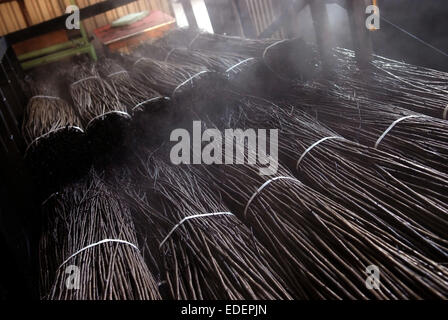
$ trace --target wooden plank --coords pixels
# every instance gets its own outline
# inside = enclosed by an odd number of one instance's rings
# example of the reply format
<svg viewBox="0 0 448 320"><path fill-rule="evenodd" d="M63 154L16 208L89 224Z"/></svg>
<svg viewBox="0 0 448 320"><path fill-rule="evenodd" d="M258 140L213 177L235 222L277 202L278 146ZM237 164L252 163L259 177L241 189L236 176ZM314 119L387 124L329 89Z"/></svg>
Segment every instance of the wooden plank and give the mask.
<svg viewBox="0 0 448 320"><path fill-rule="evenodd" d="M156 39L161 37L166 34L166 32L175 28L175 22L171 22L157 27L151 28L144 32L125 39L120 40L116 42L109 44L108 47L111 51L120 51L128 53L138 46L142 43L147 41L150 39Z"/></svg>
<svg viewBox="0 0 448 320"><path fill-rule="evenodd" d="M52 32L29 39L22 42L17 43L12 46L17 56L26 53L33 51L38 50L54 45L66 42L69 40L67 34L65 30L58 30L53 32Z"/></svg>
<svg viewBox="0 0 448 320"><path fill-rule="evenodd" d="M144 18L130 25L119 27L112 27L110 24L99 28L94 31L95 35L102 44L108 45L117 41L125 39L164 25L171 24L175 24L175 19L172 17L160 11L155 11L150 14Z"/></svg>
<svg viewBox="0 0 448 320"><path fill-rule="evenodd" d="M103 44L108 46L111 51L116 51L126 47L126 52L143 42L151 38L159 38L169 30L175 27L175 19L172 17L160 11L155 11L143 19L127 26L113 28L110 24L95 30L94 32L98 40Z"/></svg>
<svg viewBox="0 0 448 320"><path fill-rule="evenodd" d="M25 20L27 27L33 24L32 23L31 17L25 4L24 0L18 0L18 3L22 14Z"/></svg>

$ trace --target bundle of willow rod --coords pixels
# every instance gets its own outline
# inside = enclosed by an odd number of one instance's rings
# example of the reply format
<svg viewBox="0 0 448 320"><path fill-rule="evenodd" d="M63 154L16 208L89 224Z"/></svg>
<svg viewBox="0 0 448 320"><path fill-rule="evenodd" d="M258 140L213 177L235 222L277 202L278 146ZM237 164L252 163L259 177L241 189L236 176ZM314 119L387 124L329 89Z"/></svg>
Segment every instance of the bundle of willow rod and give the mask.
<svg viewBox="0 0 448 320"><path fill-rule="evenodd" d="M389 243L398 247L400 242L404 243L412 249L438 262L444 263L448 262L448 242L445 235L448 231L448 176L439 172L365 146L347 140L321 125L309 116L299 111L285 111L273 105L252 100L245 101L242 108L248 114L245 126L249 127L266 126L279 129L279 152L283 161L311 186L356 213L358 219L364 219L382 233L390 232L391 238L384 241L399 241Z"/></svg>
<svg viewBox="0 0 448 320"><path fill-rule="evenodd" d="M190 28L183 28L171 31L162 38L156 42L156 45L170 47L181 47L195 50L197 49L218 52L229 52L244 55L248 57L261 57L265 49L269 46L279 41L278 39L252 39L214 34L203 32Z"/></svg>
<svg viewBox="0 0 448 320"><path fill-rule="evenodd" d="M280 166L276 175L260 176L260 165L234 164L221 166L203 166L202 171L215 182L215 187L222 191L234 212L252 229L257 239L268 248L282 266L289 270L288 284L295 294L295 298L308 299L389 299L446 298L448 294L448 269L419 253L402 241L394 234L378 227L373 219L367 219L308 187L293 177L292 173ZM377 265L381 273L380 290L371 290L366 287L366 268L372 265Z"/></svg>
<svg viewBox="0 0 448 320"><path fill-rule="evenodd" d="M385 58L376 56L371 65L371 69L360 71L357 67L353 51L342 49L336 49L335 54L337 61L335 70L337 74L339 86L350 92L356 91L358 96L366 96L376 100L380 103L387 104L393 104L423 114L448 120L448 82L446 73L430 69L414 66Z"/></svg>
<svg viewBox="0 0 448 320"><path fill-rule="evenodd" d="M111 112L126 113L126 108L120 101L117 93L112 86L100 77L96 70L92 66L89 70L87 67L78 66L72 70L72 82L70 86L70 93L75 104L76 109L85 127L94 119L107 113Z"/></svg>
<svg viewBox="0 0 448 320"><path fill-rule="evenodd" d="M104 79L111 83L117 94L120 102L123 105L127 108L128 112L132 112L136 107L137 109L149 100L160 96L161 95L148 86L142 85L144 84L131 78L128 72L116 62L111 59L104 59L99 67L101 73Z"/></svg>
<svg viewBox="0 0 448 320"><path fill-rule="evenodd" d="M191 174L187 167L173 167L153 157L141 162L139 182L134 190L130 187L125 189L128 194L127 198L135 210L134 216L138 217L142 235L148 232L148 246L152 256L158 257L159 267L162 272L171 299L292 299L291 295L281 275L288 271L254 238L250 230L239 221L220 200L219 195L208 188L206 182Z"/></svg>
<svg viewBox="0 0 448 320"><path fill-rule="evenodd" d="M160 299L155 277L148 269L139 251L134 227L129 211L107 187L95 173L91 172L86 178L63 189L60 193L54 194L43 203L43 210L45 214L43 231L40 243L41 291L43 299L58 300L77 300Z"/></svg>
<svg viewBox="0 0 448 320"><path fill-rule="evenodd" d="M31 97L26 107L22 130L23 135L28 144L30 144L40 137L44 136L63 128L72 127L81 127L80 121L73 109L65 100L54 94L53 90L50 88L35 87L33 91L35 93L33 97Z"/></svg>
<svg viewBox="0 0 448 320"><path fill-rule="evenodd" d="M227 52L217 53L209 51L199 50L190 50L182 48L176 48L156 46L151 44L144 44L138 48L134 54L139 54L143 56L171 63L182 65L193 65L205 67L209 70L219 72L225 72L231 68L236 66L240 63L242 63L248 58L245 56L240 54Z"/></svg>
<svg viewBox="0 0 448 320"><path fill-rule="evenodd" d="M241 54L250 60L256 58L261 61L271 74L280 80L286 82L299 79L308 79L314 77L319 65L316 59L316 53L302 38L281 40L273 39L251 39L199 32L191 29L178 29L169 33L163 38L156 43L163 47L185 47L194 50L203 50L215 52L218 54L227 53Z"/></svg>
<svg viewBox="0 0 448 320"><path fill-rule="evenodd" d="M209 72L209 70L204 67L192 65L179 65L147 58L138 58L134 63L132 71L135 76L152 88L165 95L170 97L175 95L178 90L185 85L193 81L197 77L204 73Z"/></svg>
<svg viewBox="0 0 448 320"><path fill-rule="evenodd" d="M400 156L443 172L448 174L448 164L446 160L448 156L448 122L391 105L382 104L373 97L359 95L356 90L350 97L335 85L330 83L325 85L313 84L303 86L292 91L289 101L295 106L307 111L317 119L348 139Z"/></svg>

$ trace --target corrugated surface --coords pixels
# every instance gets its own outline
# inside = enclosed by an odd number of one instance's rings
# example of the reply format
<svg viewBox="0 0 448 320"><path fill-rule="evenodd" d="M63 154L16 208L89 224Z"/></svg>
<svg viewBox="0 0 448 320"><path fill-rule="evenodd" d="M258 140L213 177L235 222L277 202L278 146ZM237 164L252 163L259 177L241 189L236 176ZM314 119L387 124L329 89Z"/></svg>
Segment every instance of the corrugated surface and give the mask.
<svg viewBox="0 0 448 320"><path fill-rule="evenodd" d="M20 10L19 4L16 1L12 2L4 3L0 4L0 36L26 27L26 23L24 18Z"/></svg>
<svg viewBox="0 0 448 320"><path fill-rule="evenodd" d="M168 0L139 0L130 4L82 21L85 27L90 34L98 27L103 26L124 15L145 10L160 10L171 15L171 8ZM67 6L70 5L70 0L25 0L25 5L28 11L31 24L32 25L54 18L61 15L65 12ZM0 4L0 35L4 35L11 32L25 28L27 26L17 1ZM106 0L77 0L77 5L81 8Z"/></svg>
<svg viewBox="0 0 448 320"><path fill-rule="evenodd" d="M254 24L258 35L271 24L280 13L280 1L276 0L246 0L249 9L249 13ZM283 37L283 32L281 31L275 34L276 37Z"/></svg>

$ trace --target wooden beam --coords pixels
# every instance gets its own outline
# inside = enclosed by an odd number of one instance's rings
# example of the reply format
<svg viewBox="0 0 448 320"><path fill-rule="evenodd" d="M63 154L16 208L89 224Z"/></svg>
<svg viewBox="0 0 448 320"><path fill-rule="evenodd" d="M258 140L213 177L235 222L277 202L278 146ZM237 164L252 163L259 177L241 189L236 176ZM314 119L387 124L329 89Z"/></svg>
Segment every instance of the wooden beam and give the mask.
<svg viewBox="0 0 448 320"><path fill-rule="evenodd" d="M57 30L61 29L65 29L65 22L69 14L65 14L61 16L35 25L28 28L11 33L5 36L9 43L14 44L34 37L43 34ZM105 0L107 1L100 2L84 8L80 9L80 16L81 20L83 20L128 4L137 1L135 0Z"/></svg>
<svg viewBox="0 0 448 320"><path fill-rule="evenodd" d="M181 3L185 13L189 26L190 27L197 28L198 26L194 13L191 2L190 0L180 0L180 4Z"/></svg>
<svg viewBox="0 0 448 320"><path fill-rule="evenodd" d="M357 60L360 67L364 67L368 65L372 59L373 55L373 48L370 31L367 28L365 24L366 18L367 17L365 11L369 3L365 0L347 0L347 10L349 18L352 37Z"/></svg>
<svg viewBox="0 0 448 320"><path fill-rule="evenodd" d="M309 3L315 31L316 35L316 41L320 51L320 55L323 62L325 68L329 68L331 65L332 55L331 50L333 46L328 13L326 6L326 2L323 0L313 0L308 2Z"/></svg>
<svg viewBox="0 0 448 320"><path fill-rule="evenodd" d="M283 6L280 14L257 38L266 38L270 37L282 27L285 27L286 35L287 38L293 38L298 30L296 30L297 24L295 20L297 20L299 12L307 6L308 2L304 0L295 1L297 0L287 0L287 1L279 3Z"/></svg>
<svg viewBox="0 0 448 320"><path fill-rule="evenodd" d="M250 16L249 9L246 0L233 0L234 4L237 9L244 33L244 36L250 38L255 38L257 35L255 27L253 22Z"/></svg>
<svg viewBox="0 0 448 320"><path fill-rule="evenodd" d="M24 18L25 22L27 26L28 27L32 25L32 22L31 17L25 4L24 0L18 0L18 3L22 14Z"/></svg>

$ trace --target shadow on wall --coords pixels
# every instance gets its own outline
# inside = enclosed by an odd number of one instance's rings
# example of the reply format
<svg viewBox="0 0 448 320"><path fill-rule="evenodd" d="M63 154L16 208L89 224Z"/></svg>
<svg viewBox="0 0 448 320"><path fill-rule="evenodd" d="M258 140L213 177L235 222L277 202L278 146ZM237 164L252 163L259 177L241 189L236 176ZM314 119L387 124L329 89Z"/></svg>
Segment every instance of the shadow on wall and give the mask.
<svg viewBox="0 0 448 320"><path fill-rule="evenodd" d="M379 5L382 17L418 37L433 46L448 54L448 0L393 0L380 0ZM375 52L380 55L422 66L448 71L448 57L425 45L382 20L380 30L372 32ZM334 45L352 49L351 35L349 27L347 11L335 3L327 5ZM299 15L297 35L303 37L307 42L315 43L315 34L309 8L305 8Z"/></svg>
<svg viewBox="0 0 448 320"><path fill-rule="evenodd" d="M448 1L444 0L396 0L392 1L388 0L380 0L379 3L383 17L423 40L433 46L448 54ZM374 34L374 41L375 49L378 54L405 61L413 64L420 65L441 70L448 71L448 57L432 49L386 23L382 20L381 29Z"/></svg>

